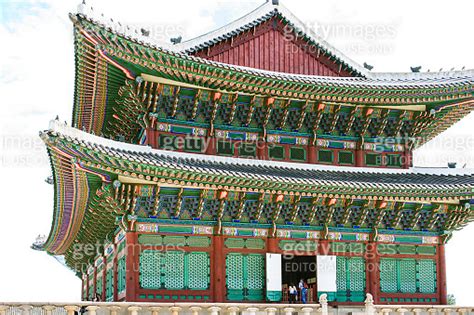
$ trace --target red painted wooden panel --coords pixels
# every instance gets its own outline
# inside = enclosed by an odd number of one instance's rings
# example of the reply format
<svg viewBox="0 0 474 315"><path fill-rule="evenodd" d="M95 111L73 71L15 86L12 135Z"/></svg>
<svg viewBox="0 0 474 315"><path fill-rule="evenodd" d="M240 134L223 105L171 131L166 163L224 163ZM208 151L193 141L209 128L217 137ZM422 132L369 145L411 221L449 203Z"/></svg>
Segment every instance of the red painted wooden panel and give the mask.
<svg viewBox="0 0 474 315"><path fill-rule="evenodd" d="M235 37L232 41L228 40L218 43L209 49L204 49L193 54L194 55L215 61L267 70L291 73L314 75L335 76L351 76L346 70L339 71L339 65L331 61L322 53L318 59L316 49L307 47L308 44L299 38L289 40L283 35L281 25L274 26L268 21L257 27L255 31L251 30Z"/></svg>

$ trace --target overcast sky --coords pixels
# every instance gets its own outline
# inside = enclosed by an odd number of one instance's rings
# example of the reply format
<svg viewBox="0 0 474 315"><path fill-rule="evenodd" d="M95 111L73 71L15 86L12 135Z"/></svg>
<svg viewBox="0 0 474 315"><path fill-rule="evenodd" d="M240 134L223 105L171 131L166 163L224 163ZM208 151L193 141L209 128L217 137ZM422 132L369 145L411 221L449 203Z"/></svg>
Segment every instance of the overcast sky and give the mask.
<svg viewBox="0 0 474 315"><path fill-rule="evenodd" d="M2 41L0 52L0 103L3 109L0 115L0 221L0 301L76 301L80 299L80 281L68 270L45 253L33 251L29 247L38 234L48 234L51 224L53 205L53 187L43 181L51 172L45 149L38 137L38 131L47 128L49 120L57 115L70 123L72 109L74 74L74 60L72 26L68 18L68 12L74 12L79 1L14 1L0 0L0 37ZM422 70L474 69L472 36L474 29L472 20L473 0L457 1L352 1L312 1L281 1L297 16L322 37L359 63L366 62L374 66L374 71L407 72L410 66L423 66ZM149 25L154 39L163 40L180 35L186 39L207 32L240 16L260 5L264 1L181 1L108 1L88 0L94 9L115 20L137 25ZM461 166L474 167L474 118L472 114L415 153L415 166L444 166L449 161L455 161ZM474 223L463 230L455 233L447 247L448 291L456 296L459 304L472 305L474 281L472 243Z"/></svg>

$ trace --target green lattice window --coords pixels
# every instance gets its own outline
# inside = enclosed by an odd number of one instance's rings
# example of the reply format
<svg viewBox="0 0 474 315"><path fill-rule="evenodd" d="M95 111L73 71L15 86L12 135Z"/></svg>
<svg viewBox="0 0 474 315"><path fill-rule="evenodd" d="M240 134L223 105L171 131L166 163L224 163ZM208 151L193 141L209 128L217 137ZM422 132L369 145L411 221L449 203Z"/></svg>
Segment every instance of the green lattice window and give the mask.
<svg viewBox="0 0 474 315"><path fill-rule="evenodd" d="M421 260L409 259L382 258L380 262L380 284L382 292L391 293L436 293L436 265L434 260L424 259Z"/></svg>
<svg viewBox="0 0 474 315"><path fill-rule="evenodd" d="M203 140L202 138L192 137L193 138L186 137L183 146L183 150L189 152L203 152Z"/></svg>
<svg viewBox="0 0 474 315"><path fill-rule="evenodd" d="M271 145L268 147L269 158L273 159L282 160L285 158L285 149L283 146Z"/></svg>
<svg viewBox="0 0 474 315"><path fill-rule="evenodd" d="M210 280L210 274L209 257L208 253L202 252L193 252L187 253L180 251L171 251L163 252L155 250L145 250L140 255L140 276L139 278L140 286L145 289L162 289L179 290L183 289L198 290L204 290L208 289Z"/></svg>
<svg viewBox="0 0 474 315"><path fill-rule="evenodd" d="M365 164L371 166L380 166L382 163L382 156L379 154L367 153L365 156Z"/></svg>
<svg viewBox="0 0 474 315"><path fill-rule="evenodd" d="M333 152L330 150L319 150L318 153L318 160L319 162L328 163L332 163L333 159Z"/></svg>
<svg viewBox="0 0 474 315"><path fill-rule="evenodd" d="M229 253L226 258L226 276L227 298L230 300L252 300L256 301L263 300L265 275L264 264L264 255L258 254L251 254L245 255L237 253Z"/></svg>
<svg viewBox="0 0 474 315"><path fill-rule="evenodd" d="M383 258L380 261L380 286L382 292L392 293L398 291L397 268L397 259Z"/></svg>
<svg viewBox="0 0 474 315"><path fill-rule="evenodd" d="M178 145L180 141L179 142L178 137L174 136L166 135L160 135L159 138L159 148L166 150L176 150L180 147Z"/></svg>
<svg viewBox="0 0 474 315"><path fill-rule="evenodd" d="M415 259L402 259L398 261L399 267L398 265L399 279L400 279L399 284L400 284L399 288L400 292L407 293L416 293L416 263Z"/></svg>
<svg viewBox="0 0 474 315"><path fill-rule="evenodd" d="M420 293L436 293L436 265L434 260L423 259L418 261L418 278L419 282L418 285Z"/></svg>
<svg viewBox="0 0 474 315"><path fill-rule="evenodd" d="M402 165L402 159L401 155L395 154L390 154L386 156L386 162L388 166L395 167L401 167Z"/></svg>
<svg viewBox="0 0 474 315"><path fill-rule="evenodd" d="M125 255L118 259L117 268L117 290L119 294L124 292L126 287L126 259Z"/></svg>
<svg viewBox="0 0 474 315"><path fill-rule="evenodd" d="M233 142L228 140L229 141L217 141L217 153L221 155L234 155L234 144Z"/></svg>
<svg viewBox="0 0 474 315"><path fill-rule="evenodd" d="M304 148L298 147L291 147L290 150L290 158L291 160L300 161L306 161L306 151Z"/></svg>
<svg viewBox="0 0 474 315"><path fill-rule="evenodd" d="M176 251L167 251L164 256L164 287L167 289L184 289L184 252Z"/></svg>
<svg viewBox="0 0 474 315"><path fill-rule="evenodd" d="M106 273L106 301L111 301L113 300L114 286L113 288L114 283L113 274L113 268L109 268Z"/></svg>
<svg viewBox="0 0 474 315"><path fill-rule="evenodd" d="M186 276L188 289L195 290L204 290L208 289L210 280L210 276L209 255L203 252L191 252L186 255L186 264L187 268L185 269L187 272Z"/></svg>
<svg viewBox="0 0 474 315"><path fill-rule="evenodd" d="M256 157L256 153L257 149L256 145L252 143L240 143L239 146L239 156L244 157Z"/></svg>
<svg viewBox="0 0 474 315"><path fill-rule="evenodd" d="M96 294L101 297L102 296L103 288L103 280L102 275L98 276L97 275L96 284ZM102 274L102 270L100 273Z"/></svg>
<svg viewBox="0 0 474 315"><path fill-rule="evenodd" d="M336 274L337 286L337 291L336 300L342 302L348 301L355 302L363 302L364 300L366 279L365 276L365 262L363 258L359 257L347 257L339 256L336 258L337 270Z"/></svg>
<svg viewBox="0 0 474 315"><path fill-rule="evenodd" d="M352 152L346 151L339 151L338 156L338 163L341 164L351 164L351 166L354 162L354 155Z"/></svg>
<svg viewBox="0 0 474 315"><path fill-rule="evenodd" d="M94 297L94 286L90 284L89 286L89 290L88 295L89 300L92 300Z"/></svg>
<svg viewBox="0 0 474 315"><path fill-rule="evenodd" d="M141 288L150 289L160 289L162 280L161 277L161 252L154 250L144 250L140 255L140 275L139 280Z"/></svg>
<svg viewBox="0 0 474 315"><path fill-rule="evenodd" d="M94 287L93 280L94 278L93 273L89 275L89 284L88 297L91 301L94 297Z"/></svg>
<svg viewBox="0 0 474 315"><path fill-rule="evenodd" d="M85 299L87 298L87 294L88 294L87 290L87 286L84 284L82 288L82 298Z"/></svg>

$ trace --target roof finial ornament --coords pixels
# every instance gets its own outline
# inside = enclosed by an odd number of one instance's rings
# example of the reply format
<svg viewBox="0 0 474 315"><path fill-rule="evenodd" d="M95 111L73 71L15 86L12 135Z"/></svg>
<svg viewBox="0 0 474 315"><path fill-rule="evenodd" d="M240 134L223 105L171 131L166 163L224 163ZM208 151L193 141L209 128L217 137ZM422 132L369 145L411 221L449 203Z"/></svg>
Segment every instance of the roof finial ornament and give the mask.
<svg viewBox="0 0 474 315"><path fill-rule="evenodd" d="M171 43L176 44L177 44L181 43L182 37L183 36L178 36L180 37L172 38L170 39Z"/></svg>
<svg viewBox="0 0 474 315"><path fill-rule="evenodd" d="M364 68L370 71L374 68L373 66L368 64L365 62L363 64Z"/></svg>
<svg viewBox="0 0 474 315"><path fill-rule="evenodd" d="M150 31L146 29L142 28L140 29L142 36L147 37L150 35Z"/></svg>
<svg viewBox="0 0 474 315"><path fill-rule="evenodd" d="M48 184L53 185L54 183L53 176L51 175L47 177L44 181Z"/></svg>
<svg viewBox="0 0 474 315"><path fill-rule="evenodd" d="M272 0L272 4L276 6L279 5L279 0Z"/></svg>
<svg viewBox="0 0 474 315"><path fill-rule="evenodd" d="M420 71L422 67L423 66L418 66L414 67L410 67L411 71L414 73L420 72Z"/></svg>

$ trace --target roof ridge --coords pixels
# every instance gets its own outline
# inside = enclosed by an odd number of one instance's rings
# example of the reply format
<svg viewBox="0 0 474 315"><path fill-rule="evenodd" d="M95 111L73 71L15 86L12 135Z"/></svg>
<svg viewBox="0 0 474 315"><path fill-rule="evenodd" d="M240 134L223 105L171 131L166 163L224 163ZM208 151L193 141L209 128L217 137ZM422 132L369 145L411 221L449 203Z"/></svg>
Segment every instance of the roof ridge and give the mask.
<svg viewBox="0 0 474 315"><path fill-rule="evenodd" d="M269 2L272 6L271 2L267 1L248 13L222 26L216 28L208 32L183 41L180 43L173 45L176 47L181 49L180 45L181 46L186 46L183 44L187 44L198 39L202 37L207 36L220 30L231 24L236 23L241 20L246 20L244 19L252 14L256 14L256 12L268 6ZM273 12L276 8L272 8ZM271 12L270 10L267 14Z"/></svg>

